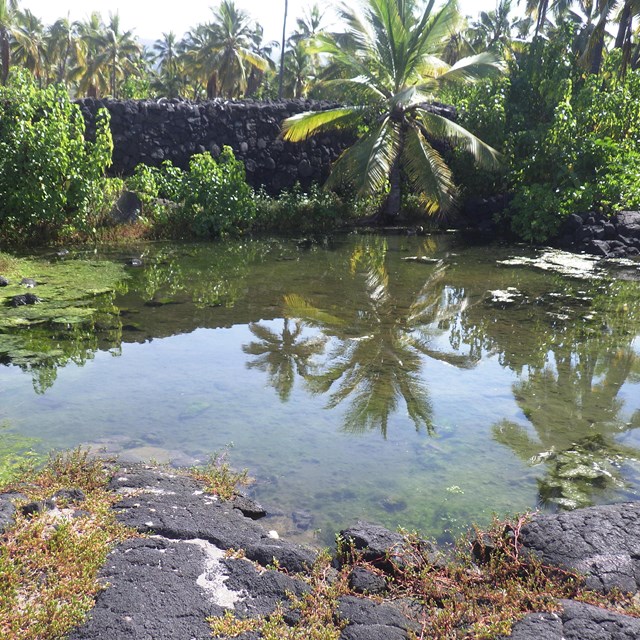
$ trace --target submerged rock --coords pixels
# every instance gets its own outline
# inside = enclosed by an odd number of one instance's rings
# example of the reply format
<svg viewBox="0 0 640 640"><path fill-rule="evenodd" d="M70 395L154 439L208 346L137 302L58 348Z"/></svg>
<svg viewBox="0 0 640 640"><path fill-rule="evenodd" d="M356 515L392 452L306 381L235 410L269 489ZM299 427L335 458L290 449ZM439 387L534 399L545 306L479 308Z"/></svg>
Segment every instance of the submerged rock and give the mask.
<svg viewBox="0 0 640 640"><path fill-rule="evenodd" d="M489 291L485 301L488 304L502 309L514 306L526 302L527 299L524 293L513 287L510 287L505 290L493 290Z"/></svg>
<svg viewBox="0 0 640 640"><path fill-rule="evenodd" d="M541 252L538 256L533 258L523 257L515 257L498 261L499 266L524 266L557 273L570 277L588 280L602 277L599 267L600 261L595 256L580 255L561 250L549 249Z"/></svg>
<svg viewBox="0 0 640 640"><path fill-rule="evenodd" d="M38 296L34 294L28 293L24 294L13 296L10 301L10 305L14 307L29 305L33 305L42 301Z"/></svg>

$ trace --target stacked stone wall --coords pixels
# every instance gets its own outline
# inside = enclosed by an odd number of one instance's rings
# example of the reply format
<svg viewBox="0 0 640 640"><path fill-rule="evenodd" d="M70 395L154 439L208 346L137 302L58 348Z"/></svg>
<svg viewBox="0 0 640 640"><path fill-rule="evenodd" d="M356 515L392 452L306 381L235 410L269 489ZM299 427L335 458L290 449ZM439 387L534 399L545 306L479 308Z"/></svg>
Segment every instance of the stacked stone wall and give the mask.
<svg viewBox="0 0 640 640"><path fill-rule="evenodd" d="M355 140L352 136L341 133L319 135L303 143L294 144L283 141L281 135L281 123L285 118L306 111L321 111L338 105L332 103L297 100L278 102L235 102L217 100L198 102L175 100L119 101L87 98L77 102L86 121L89 138L95 134L95 119L99 108L107 108L111 117L110 125L114 141L113 164L110 170L112 175L130 175L139 163L156 166L167 160L182 168L186 168L192 155L209 151L216 157L225 145L230 146L237 157L245 162L248 182L256 188L263 187L271 194L277 194L299 182L305 190L313 183L323 184L329 174L331 165L345 148Z"/></svg>

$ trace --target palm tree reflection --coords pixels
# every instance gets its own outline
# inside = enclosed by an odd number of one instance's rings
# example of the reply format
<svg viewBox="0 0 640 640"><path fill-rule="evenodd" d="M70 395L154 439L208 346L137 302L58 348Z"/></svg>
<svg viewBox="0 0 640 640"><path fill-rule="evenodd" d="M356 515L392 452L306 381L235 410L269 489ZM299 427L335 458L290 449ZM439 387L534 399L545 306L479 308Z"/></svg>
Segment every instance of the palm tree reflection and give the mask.
<svg viewBox="0 0 640 640"><path fill-rule="evenodd" d="M433 269L416 297L406 299L406 287L395 287L386 267L387 245L385 240L374 239L360 243L353 252L350 262L351 275L356 282L364 274L364 301L354 305L347 304L333 315L316 307L298 294L285 297L286 315L300 318L309 325L320 328L324 335L331 338L332 347L318 373L311 373L306 379L309 389L315 394L329 394L327 408L334 408L343 403L349 402L344 421L343 430L356 433L378 428L386 438L391 416L398 411L401 401L405 403L407 414L417 429L432 431L432 410L428 389L423 376L424 356L458 366L471 367L475 363L465 356L438 351L430 346L440 324L460 312L466 303L464 296L447 295L444 278L446 269L440 264Z"/></svg>
<svg viewBox="0 0 640 640"><path fill-rule="evenodd" d="M307 338L301 338L305 323L295 319L292 324L290 318L283 318L283 331L279 334L267 327L258 323L250 323L249 328L251 332L258 340L242 346L244 353L257 357L246 364L248 368L254 368L267 373L269 382L274 388L282 402L288 401L292 391L296 374L305 379L309 376L313 368L311 358L324 352L326 338L322 336Z"/></svg>

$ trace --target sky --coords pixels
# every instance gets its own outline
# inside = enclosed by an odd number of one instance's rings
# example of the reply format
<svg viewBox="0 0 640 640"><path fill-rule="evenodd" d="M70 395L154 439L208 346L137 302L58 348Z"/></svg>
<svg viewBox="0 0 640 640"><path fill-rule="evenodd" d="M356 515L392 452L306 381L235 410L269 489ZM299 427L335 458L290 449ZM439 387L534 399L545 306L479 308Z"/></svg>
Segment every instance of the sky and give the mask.
<svg viewBox="0 0 640 640"><path fill-rule="evenodd" d="M20 0L19 4L20 8L30 10L47 25L68 14L72 20L83 20L93 11L99 11L106 20L110 12L119 12L122 28L132 30L140 39L153 41L161 37L161 33L172 31L180 37L192 26L209 21L212 15L211 7L219 5L217 0L117 0ZM258 22L265 28L265 40L280 40L284 7L284 0L236 0L236 5L242 7ZM459 0L462 12L475 17L480 11L495 9L496 0ZM315 0L289 0L288 30L295 28L295 19ZM320 7L336 4L325 0L316 0Z"/></svg>

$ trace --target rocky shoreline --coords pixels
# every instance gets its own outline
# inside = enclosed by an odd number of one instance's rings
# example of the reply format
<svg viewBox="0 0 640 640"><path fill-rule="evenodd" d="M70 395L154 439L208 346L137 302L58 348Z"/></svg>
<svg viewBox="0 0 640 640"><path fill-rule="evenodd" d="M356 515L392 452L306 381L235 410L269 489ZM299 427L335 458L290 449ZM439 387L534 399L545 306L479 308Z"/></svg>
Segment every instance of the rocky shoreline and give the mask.
<svg viewBox="0 0 640 640"><path fill-rule="evenodd" d="M99 578L109 586L100 592L88 620L71 634L70 640L152 639L157 640L211 639L212 631L207 619L221 617L228 611L241 621L269 615L281 607L285 622L294 624L298 613L291 605L292 599L303 597L311 589L303 578L319 555L317 550L282 540L275 531L267 531L258 521L266 512L245 496L224 502L205 492L201 481L161 468L138 464L118 468L108 488L121 497L114 507L118 521L145 535L127 540L112 550ZM543 563L585 575L587 588L605 594L615 590L633 594L640 593L640 502L581 509L552 515L538 515L519 532L522 553L534 553ZM400 640L421 634L420 615L415 603L390 598L389 587L399 566L406 561L404 537L376 525L361 522L341 532L342 539L351 544L376 571L356 566L349 575L350 595L339 596L334 616L343 628L339 640ZM640 619L574 601L562 600L556 613L532 613L514 626L510 639L519 640L629 640L640 637ZM0 531L12 520L18 494L0 494ZM427 557L435 564L445 561L446 552L429 545ZM56 496L52 500L20 507L34 511L54 509ZM70 490L64 497L82 511L83 496ZM250 640L261 637L256 631L247 631L233 637Z"/></svg>

